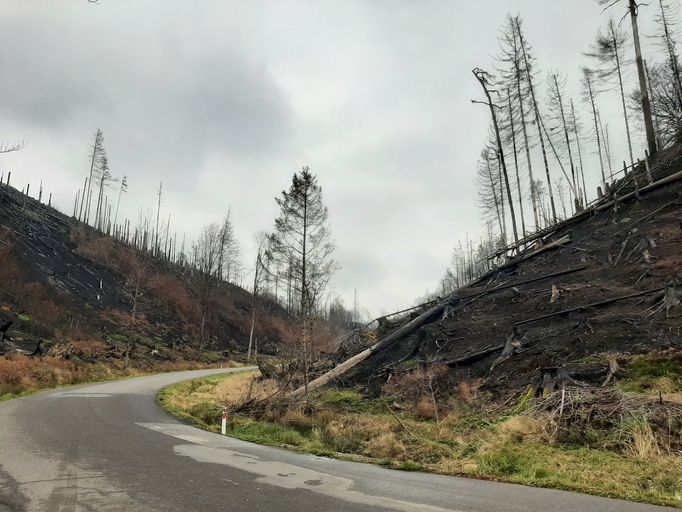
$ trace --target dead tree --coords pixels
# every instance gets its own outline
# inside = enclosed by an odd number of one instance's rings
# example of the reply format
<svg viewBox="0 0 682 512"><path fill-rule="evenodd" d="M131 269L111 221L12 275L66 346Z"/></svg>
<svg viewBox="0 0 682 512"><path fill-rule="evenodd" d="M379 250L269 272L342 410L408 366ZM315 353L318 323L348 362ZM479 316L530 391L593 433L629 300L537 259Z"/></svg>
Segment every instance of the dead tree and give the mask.
<svg viewBox="0 0 682 512"><path fill-rule="evenodd" d="M486 102L481 102L476 100L472 100L473 102L486 104L489 108L491 115L497 148L498 156L500 160L509 207L515 244L518 244L519 239L518 234L516 219L508 173L504 153L504 148L501 139L499 125L495 108L499 108L493 102L491 96L489 87L492 83L492 75L479 68L475 68L472 72L481 85L487 100Z"/></svg>
<svg viewBox="0 0 682 512"><path fill-rule="evenodd" d="M547 188L550 200L553 221L556 222L557 218L555 204L551 182L549 167L542 128L542 122L538 103L536 99L532 65L533 59L529 46L525 41L521 27L521 18L518 16L514 18L515 26L519 40L522 54L524 61L524 69L526 76L528 89L530 93L531 103L535 116L535 120L538 131L538 135L545 169L547 184Z"/></svg>
<svg viewBox="0 0 682 512"><path fill-rule="evenodd" d="M565 111L564 101L566 80L557 70L549 74L548 103L549 109L553 120L558 123L562 130L564 147L566 151L570 167L572 183L576 201L576 206L582 207L582 198L578 192L580 185L576 175L576 168L573 158L572 147L569 131L569 121Z"/></svg>
<svg viewBox="0 0 682 512"><path fill-rule="evenodd" d="M140 319L140 306L143 295L143 290L146 284L148 277L148 262L143 253L136 253L133 258L131 267L126 281L126 285L131 296L131 307L129 321L128 335L126 343L125 356L125 367L129 367L130 355L139 337L138 327L138 323Z"/></svg>
<svg viewBox="0 0 682 512"><path fill-rule="evenodd" d="M108 165L108 158L103 154L98 167L98 195L94 225L99 231L104 231L105 229L104 217L106 213L105 204L105 190L111 187L111 183L117 181L117 179L112 177Z"/></svg>
<svg viewBox="0 0 682 512"><path fill-rule="evenodd" d="M625 92L623 82L624 68L625 62L623 56L624 47L627 42L627 38L625 34L616 24L613 19L610 19L605 33L599 32L597 36L596 42L585 55L594 59L602 66L596 70L602 84L607 83L616 78L621 101L630 159L630 163L634 166L634 160L632 146L628 113L625 98Z"/></svg>
<svg viewBox="0 0 682 512"><path fill-rule="evenodd" d="M251 326L249 336L249 341L247 355L247 362L251 362L251 357L253 345L253 341L260 288L263 272L267 270L264 263L267 257L269 238L267 234L263 233L259 233L256 238L257 244L257 251L254 271L254 275L252 291L252 305Z"/></svg>
<svg viewBox="0 0 682 512"><path fill-rule="evenodd" d="M582 187L584 199L584 205L587 206L588 202L586 185L585 180L584 168L580 140L580 125L576 115L573 99L571 98L570 102L571 112L572 127L576 141L577 148L580 174L582 181Z"/></svg>
<svg viewBox="0 0 682 512"><path fill-rule="evenodd" d="M200 328L199 351L203 351L206 334L206 325L215 288L218 282L218 273L220 266L220 258L221 228L214 223L204 227L197 241L192 248L194 263L198 275L194 284L199 299L200 313Z"/></svg>
<svg viewBox="0 0 682 512"><path fill-rule="evenodd" d="M115 214L114 219L114 226L116 226L119 210L120 203L121 201L121 197L123 193L127 193L127 177L124 175L121 180L119 188L119 192L117 202Z"/></svg>
<svg viewBox="0 0 682 512"><path fill-rule="evenodd" d="M520 126L528 171L529 185L534 222L537 230L539 224L539 219L537 207L537 199L533 192L533 168L530 150L531 150L530 138L527 126L526 95L523 91L527 88L525 66L519 39L515 26L515 19L509 14L505 22L505 26L498 38L501 53L497 60L503 65L500 71L505 80L509 82L515 98L516 105L518 105L518 125Z"/></svg>
<svg viewBox="0 0 682 512"><path fill-rule="evenodd" d="M682 141L682 107L677 97L676 87L670 66L661 64L649 65L649 85L651 92L651 103L657 126L656 133L660 147L666 147ZM641 105L638 93L633 99L637 105Z"/></svg>
<svg viewBox="0 0 682 512"><path fill-rule="evenodd" d="M609 135L608 124L604 125L602 122L601 114L598 112L598 120L601 137L602 142L604 150L604 154L608 167L610 177L613 181L612 153L611 152L610 139Z"/></svg>
<svg viewBox="0 0 682 512"><path fill-rule="evenodd" d="M677 50L677 43L672 33L677 21L676 16L679 9L679 4L674 6L668 3L663 0L659 0L659 12L655 19L659 29L657 36L659 40L659 44L665 51L667 63L670 69L673 82L673 88L676 99L682 111L682 83L680 73L680 69L679 56Z"/></svg>
<svg viewBox="0 0 682 512"><path fill-rule="evenodd" d="M103 143L103 134L101 130L97 128L93 145L91 147L90 159L91 163L89 175L87 182L87 188L84 188L83 193L83 199L81 202L81 210L85 204L84 216L81 219L81 212L79 212L79 219L87 223L89 222L91 202L93 177L95 179L102 158L105 154Z"/></svg>
<svg viewBox="0 0 682 512"><path fill-rule="evenodd" d="M630 16L638 75L641 102L649 155L654 156L657 150L651 107L646 82L646 76L639 35L638 16L639 5L636 0L623 0L627 5L627 14ZM597 0L599 4L605 6L606 9L622 2L619 0Z"/></svg>
<svg viewBox="0 0 682 512"><path fill-rule="evenodd" d="M493 214L497 220L500 232L500 236L506 246L506 230L503 221L504 212L501 209L501 205L497 190L499 186L499 174L497 168L497 160L495 156L495 151L488 145L482 150L480 159L477 164L477 205L487 214Z"/></svg>
<svg viewBox="0 0 682 512"><path fill-rule="evenodd" d="M596 96L598 92L595 86L595 80L594 71L586 67L582 67L582 96L584 101L589 103L594 123L594 134L596 141L602 179L602 183L606 183L601 141L599 121L599 112L596 105Z"/></svg>
<svg viewBox="0 0 682 512"><path fill-rule="evenodd" d="M523 197L521 189L521 182L518 157L518 153L516 131L516 113L513 107L512 96L509 85L508 84L506 94L508 111L507 116L509 138L511 139L514 165L517 189L520 216L523 236L525 237L527 233L526 231L525 218L523 207Z"/></svg>
<svg viewBox="0 0 682 512"><path fill-rule="evenodd" d="M238 241L234 232L231 215L231 210L229 209L221 227L220 238L219 272L220 278L228 282L236 280L236 274L239 264L239 260L240 250Z"/></svg>
<svg viewBox="0 0 682 512"><path fill-rule="evenodd" d="M163 193L163 183L161 180L157 193L158 198L157 205L156 216L155 239L153 253L156 256L158 256L159 250L159 228L160 210Z"/></svg>

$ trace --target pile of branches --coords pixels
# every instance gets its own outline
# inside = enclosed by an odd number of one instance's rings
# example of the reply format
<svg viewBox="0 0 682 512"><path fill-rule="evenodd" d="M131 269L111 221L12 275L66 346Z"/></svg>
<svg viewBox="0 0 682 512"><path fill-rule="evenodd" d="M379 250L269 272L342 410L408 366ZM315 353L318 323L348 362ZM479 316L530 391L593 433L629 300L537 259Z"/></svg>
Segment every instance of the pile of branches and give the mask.
<svg viewBox="0 0 682 512"><path fill-rule="evenodd" d="M532 399L525 413L530 416L543 419L545 434L549 440L563 443L592 446L636 455L643 451L642 444L648 444L648 450L653 452L682 454L682 404L664 400L660 397L633 396L611 389L588 387L565 387L545 397Z"/></svg>

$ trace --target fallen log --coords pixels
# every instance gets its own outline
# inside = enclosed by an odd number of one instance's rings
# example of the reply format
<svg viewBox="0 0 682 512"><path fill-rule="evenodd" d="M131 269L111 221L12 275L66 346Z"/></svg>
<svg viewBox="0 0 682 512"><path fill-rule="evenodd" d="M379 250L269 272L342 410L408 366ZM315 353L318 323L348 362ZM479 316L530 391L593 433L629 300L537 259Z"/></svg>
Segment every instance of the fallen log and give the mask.
<svg viewBox="0 0 682 512"><path fill-rule="evenodd" d="M601 301L583 305L535 317L517 322L513 325L518 326L550 318L571 313L571 312L580 311L588 308L597 307L610 304L615 302L643 296L657 292L662 293L662 288L657 288L613 298Z"/></svg>
<svg viewBox="0 0 682 512"><path fill-rule="evenodd" d="M373 353L383 349L391 345L404 336L409 334L439 315L443 310L445 306L445 301L431 308L403 326L394 331L375 344L340 364L328 372L308 383L308 393L313 391L323 386L352 368L369 357ZM306 391L304 385L292 392L291 396L295 397L304 395Z"/></svg>
<svg viewBox="0 0 682 512"><path fill-rule="evenodd" d="M308 392L316 390L342 375L355 366L368 358L373 354L389 346L404 336L419 328L438 316L444 311L446 305L466 299L478 297L536 281L583 270L587 266L581 266L547 274L514 283L509 283L500 287L467 295L459 296L455 294L467 287L455 291L444 300L401 327L386 336L375 344L343 362L328 372L315 379L308 384ZM305 387L301 386L291 394L295 397L305 395Z"/></svg>
<svg viewBox="0 0 682 512"><path fill-rule="evenodd" d="M610 201L606 200L593 206L587 208L567 219L545 229L529 235L517 243L510 245L497 253L500 254L519 248L523 245L527 245L535 240L548 237L563 229L575 224L592 215L609 209L617 204L631 199L635 199L639 196L658 189L682 179L682 170L675 173L646 186Z"/></svg>
<svg viewBox="0 0 682 512"><path fill-rule="evenodd" d="M483 358L495 352L502 351L505 347L507 343L495 346L484 350L461 357L453 360L447 361L444 363L448 366L455 366L463 364L467 364Z"/></svg>

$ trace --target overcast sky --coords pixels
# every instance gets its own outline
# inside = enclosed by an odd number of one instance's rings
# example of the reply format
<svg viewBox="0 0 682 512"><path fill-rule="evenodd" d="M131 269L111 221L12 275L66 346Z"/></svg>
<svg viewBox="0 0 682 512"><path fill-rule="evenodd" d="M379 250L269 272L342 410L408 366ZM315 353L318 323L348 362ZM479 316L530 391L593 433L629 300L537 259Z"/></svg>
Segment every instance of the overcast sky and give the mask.
<svg viewBox="0 0 682 512"><path fill-rule="evenodd" d="M25 150L0 157L0 170L11 170L13 184L20 188L30 181L32 193L41 179L60 209L71 213L74 195L89 171L87 148L97 127L102 129L113 175L128 175L129 191L122 204L122 215L135 219L140 209L153 209L159 180L164 180L165 194L162 215L171 214L172 229L191 239L205 223L220 220L231 206L245 266L252 267L254 232L271 229L277 210L274 197L290 184L292 174L306 164L318 175L329 210L331 227L338 246L336 258L342 267L333 284L349 306L357 286L360 304L375 314L408 305L435 286L449 262L451 249L459 238L480 236L482 223L475 201L474 168L488 129L488 111L468 100L482 96L471 71L472 67L492 68L492 57L498 53L497 32L509 10L523 15L527 38L535 48L542 79L551 67L568 74L570 91L577 92L582 55L607 19L594 0L455 0L275 1L101 0L98 6L83 0L3 0L0 21L0 141L26 140ZM605 97L603 119L609 123L616 162L625 158L624 132L617 103ZM596 187L598 171L593 158L587 179ZM641 156L644 140L638 132L635 137L636 154Z"/></svg>

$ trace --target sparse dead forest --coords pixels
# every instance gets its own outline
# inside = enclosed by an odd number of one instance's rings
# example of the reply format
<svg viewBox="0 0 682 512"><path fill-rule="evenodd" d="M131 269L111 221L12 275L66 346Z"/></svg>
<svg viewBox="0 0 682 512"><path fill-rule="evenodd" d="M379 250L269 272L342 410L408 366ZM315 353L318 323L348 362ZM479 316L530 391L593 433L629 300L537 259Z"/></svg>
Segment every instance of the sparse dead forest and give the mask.
<svg viewBox="0 0 682 512"><path fill-rule="evenodd" d="M478 202L485 224L484 237L458 242L453 250L452 263L446 270L436 294L444 295L490 270L501 257L514 253L533 239L533 235L591 207L607 193L615 181L644 161L653 167L657 151L678 143L682 125L682 102L677 29L679 17L679 4L664 0L641 5L633 0L611 1L600 2L606 21L591 45L582 51L586 64L575 74L552 68L545 77L546 101L541 98L541 69L519 15L508 15L499 32L499 52L488 71L484 67L473 70L477 80L482 84L491 119L490 130L476 168ZM608 95L618 99L628 153L619 166L613 153L609 127L601 100ZM644 37L654 43L648 55L643 55L638 23L642 15L655 22L655 32ZM572 92L579 91L579 97L572 97Z"/></svg>

